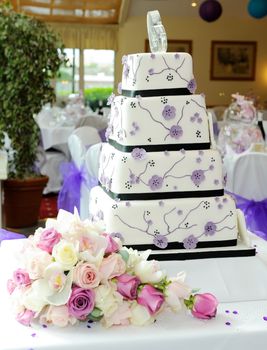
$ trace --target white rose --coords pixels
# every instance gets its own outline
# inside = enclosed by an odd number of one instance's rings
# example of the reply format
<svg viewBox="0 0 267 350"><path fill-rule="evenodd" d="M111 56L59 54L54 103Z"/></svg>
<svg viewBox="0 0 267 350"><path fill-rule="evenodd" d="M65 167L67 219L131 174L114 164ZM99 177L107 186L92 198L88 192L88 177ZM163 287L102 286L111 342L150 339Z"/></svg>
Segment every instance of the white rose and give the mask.
<svg viewBox="0 0 267 350"><path fill-rule="evenodd" d="M44 306L48 304L48 303L45 298L51 294L51 290L49 288L47 283L43 280L37 280L32 283L32 284L30 288L28 288L22 296L22 302L26 309L31 310L35 312L40 312L43 308Z"/></svg>
<svg viewBox="0 0 267 350"><path fill-rule="evenodd" d="M54 257L56 262L57 262L61 265L64 270L69 270L77 263L78 259L77 252L73 244L68 242L64 240L61 240L60 242L55 245L52 252L52 256Z"/></svg>
<svg viewBox="0 0 267 350"><path fill-rule="evenodd" d="M94 289L95 293L95 306L102 310L103 313L105 317L109 317L116 311L118 307L123 301L123 297L115 290L116 286L110 283L106 283L108 284L98 286L98 287Z"/></svg>
<svg viewBox="0 0 267 350"><path fill-rule="evenodd" d="M151 316L148 310L143 306L136 303L133 303L131 307L131 315L130 320L131 324L138 326L142 326L150 324L154 322L154 318L152 317Z"/></svg>
<svg viewBox="0 0 267 350"><path fill-rule="evenodd" d="M161 281L166 275L165 271L160 270L159 262L155 260L150 260L152 261L140 261L135 267L134 271L136 275L140 279L142 283L157 283Z"/></svg>
<svg viewBox="0 0 267 350"><path fill-rule="evenodd" d="M33 250L29 249L29 251L24 255L25 261L25 267L31 279L35 280L43 277L45 269L52 261L52 256L48 253L45 251L39 249L35 249Z"/></svg>

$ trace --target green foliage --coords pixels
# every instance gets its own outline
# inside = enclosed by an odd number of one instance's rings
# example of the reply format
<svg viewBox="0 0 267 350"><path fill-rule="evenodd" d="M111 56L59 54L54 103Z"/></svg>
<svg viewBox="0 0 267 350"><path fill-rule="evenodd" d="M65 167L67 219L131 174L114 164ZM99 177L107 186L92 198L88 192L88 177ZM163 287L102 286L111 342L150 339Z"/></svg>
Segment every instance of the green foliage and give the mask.
<svg viewBox="0 0 267 350"><path fill-rule="evenodd" d="M103 106L106 106L108 97L110 96L113 91L113 88L111 87L107 87L103 88L100 87L96 88L89 88L84 90L84 95L86 103L87 104L94 110L96 110L97 109L99 105L99 101L101 101L103 102Z"/></svg>
<svg viewBox="0 0 267 350"><path fill-rule="evenodd" d="M21 178L21 179L35 175L36 170L34 166L37 154L37 148L39 141L39 129L32 115L39 113L45 103L52 102L55 98L55 94L53 89L50 84L51 79L55 77L61 64L66 62L63 46L58 37L43 23L26 15L14 12L9 4L4 3L0 5L0 149L4 144L4 132L7 133L11 141L11 146L14 152L12 157L9 161L9 178Z"/></svg>

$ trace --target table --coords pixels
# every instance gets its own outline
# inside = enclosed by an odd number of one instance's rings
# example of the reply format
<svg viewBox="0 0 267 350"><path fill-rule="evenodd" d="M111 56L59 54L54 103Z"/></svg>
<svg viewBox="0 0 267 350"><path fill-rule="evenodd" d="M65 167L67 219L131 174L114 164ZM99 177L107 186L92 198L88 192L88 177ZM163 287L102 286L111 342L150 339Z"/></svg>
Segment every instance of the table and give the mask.
<svg viewBox="0 0 267 350"><path fill-rule="evenodd" d="M218 277L212 273L218 264L222 266L232 264L232 271L247 266L249 270L244 272L240 283L247 283L248 291L244 288L244 294L239 302L236 295L232 294L232 302L221 301L216 318L211 320L202 320L196 319L184 312L176 314L167 311L162 313L154 324L146 327L114 327L106 330L99 324L92 324L91 328L87 328L87 323L63 329L53 327L43 328L39 325L34 328L25 327L16 322L10 313L4 283L7 277L14 267L14 260L10 259L10 252L5 251L4 247L9 245L15 252L18 246L18 240L8 242L0 247L0 267L2 271L0 275L0 308L1 312L0 323L1 336L0 341L0 350L27 350L31 349L54 350L71 350L75 348L81 350L95 349L100 350L124 348L128 350L166 349L207 350L247 350L265 348L267 341L267 323L264 318L267 314L267 243L256 236L252 236L253 244L257 246L258 253L257 257L237 258L231 263L232 258L224 259L196 260L181 262L161 262L162 267L166 268L169 273L178 272L182 268L189 269L190 282L198 283L200 269L198 265L206 266L207 270L202 273L202 285L197 285L193 287L201 287L201 292L208 290L215 293L220 300L229 298L227 288L216 288ZM248 262L256 265L249 268ZM9 265L5 263L9 257ZM255 283L259 285L255 286L255 292L253 288Z"/></svg>

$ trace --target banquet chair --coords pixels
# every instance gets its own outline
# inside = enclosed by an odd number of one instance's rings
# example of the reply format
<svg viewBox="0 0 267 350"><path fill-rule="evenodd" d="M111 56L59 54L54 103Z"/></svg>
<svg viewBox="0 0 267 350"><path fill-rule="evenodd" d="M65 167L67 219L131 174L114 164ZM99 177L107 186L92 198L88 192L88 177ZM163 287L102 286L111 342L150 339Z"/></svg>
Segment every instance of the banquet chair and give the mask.
<svg viewBox="0 0 267 350"><path fill-rule="evenodd" d="M102 142L97 129L93 127L89 126L83 126L74 130L68 139L68 145L71 156L72 163L78 173L81 181L80 185L79 208L79 213L82 220L83 220L89 217L89 196L91 187L95 185L95 180L87 171L85 163L85 155L88 149L93 145Z"/></svg>
<svg viewBox="0 0 267 350"><path fill-rule="evenodd" d="M243 211L245 216L248 229L263 238L267 240L267 188L266 184L267 174L267 153L259 152L247 152L236 159L233 169L233 177L232 192L236 200L237 207Z"/></svg>

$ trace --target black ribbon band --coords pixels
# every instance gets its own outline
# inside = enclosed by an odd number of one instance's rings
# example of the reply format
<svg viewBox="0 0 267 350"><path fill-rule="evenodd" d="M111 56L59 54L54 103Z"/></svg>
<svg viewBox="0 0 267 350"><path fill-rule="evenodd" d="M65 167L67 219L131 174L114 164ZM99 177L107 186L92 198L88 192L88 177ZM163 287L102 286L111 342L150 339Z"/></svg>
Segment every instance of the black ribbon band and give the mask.
<svg viewBox="0 0 267 350"><path fill-rule="evenodd" d="M122 145L114 140L113 139L109 139L109 144L110 144L115 148L120 151L125 152L130 152L135 148L141 148L145 149L147 152L155 152L174 151L178 151L183 149L186 150L201 150L210 149L210 144L209 142L205 143L189 143L181 144L151 145Z"/></svg>
<svg viewBox="0 0 267 350"><path fill-rule="evenodd" d="M144 97L165 96L187 95L191 95L190 91L186 88L174 88L170 89L160 89L140 90L122 90L122 95L128 97L133 97L140 96Z"/></svg>
<svg viewBox="0 0 267 350"><path fill-rule="evenodd" d="M196 248L206 248L219 247L236 246L237 244L237 239L232 239L234 240L228 240L208 241L202 241L198 242ZM126 247L131 247L134 249L141 250L145 250L150 249L155 251L156 250L165 250L158 247L153 244L138 244L136 245L126 245ZM165 249L185 249L183 243L181 242L169 242L167 248ZM192 252L194 251L192 248Z"/></svg>
<svg viewBox="0 0 267 350"><path fill-rule="evenodd" d="M255 252L256 253L254 248L248 248L250 249L223 250L196 252L195 253L192 249L192 252L176 252L165 254L151 254L148 258L148 260L156 259L160 261L188 260L199 259L220 258L243 257L251 256L255 256Z"/></svg>
<svg viewBox="0 0 267 350"><path fill-rule="evenodd" d="M224 189L214 190L197 191L165 192L160 192L138 193L116 193L109 191L106 190L104 186L100 183L99 184L102 188L112 199L117 200L115 199L124 200L160 200L178 198L189 198L212 197L216 197L223 196L224 194Z"/></svg>

